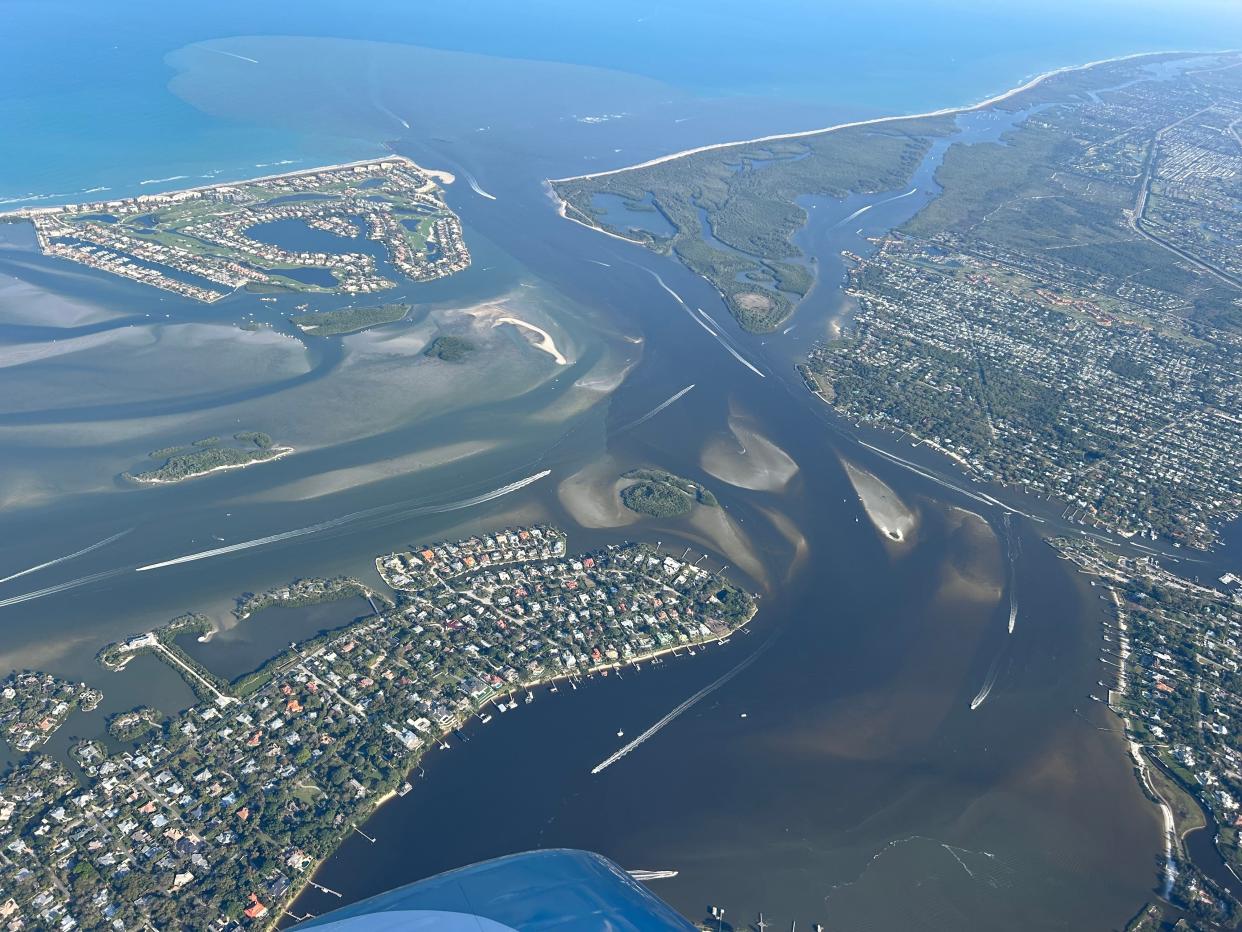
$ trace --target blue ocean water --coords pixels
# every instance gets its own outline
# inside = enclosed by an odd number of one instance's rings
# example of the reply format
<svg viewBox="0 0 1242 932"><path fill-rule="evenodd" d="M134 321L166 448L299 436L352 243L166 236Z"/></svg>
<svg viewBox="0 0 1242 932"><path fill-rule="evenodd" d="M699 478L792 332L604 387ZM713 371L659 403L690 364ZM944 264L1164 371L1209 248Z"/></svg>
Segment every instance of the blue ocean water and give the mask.
<svg viewBox="0 0 1242 932"><path fill-rule="evenodd" d="M743 96L821 106L845 113L911 112L980 99L1045 69L1113 55L1167 48L1217 48L1234 44L1242 32L1242 12L1237 3L1206 0L1171 5L1152 0L1002 4L963 0L933 4L902 0L877 5L818 0L671 0L632 2L541 0L516 4L494 0L446 4L377 0L363 4L228 0L207 4L171 4L149 0L102 4L93 0L5 0L0 50L0 208L85 199L110 189L114 196L174 188L205 179L245 177L276 165L312 164L375 154L381 141L330 125L291 128L276 121L240 120L205 113L169 92L169 53L194 42L240 36L309 36L380 40L451 51L609 68L662 82L677 92L706 97ZM434 87L433 94L452 94L452 87Z"/></svg>

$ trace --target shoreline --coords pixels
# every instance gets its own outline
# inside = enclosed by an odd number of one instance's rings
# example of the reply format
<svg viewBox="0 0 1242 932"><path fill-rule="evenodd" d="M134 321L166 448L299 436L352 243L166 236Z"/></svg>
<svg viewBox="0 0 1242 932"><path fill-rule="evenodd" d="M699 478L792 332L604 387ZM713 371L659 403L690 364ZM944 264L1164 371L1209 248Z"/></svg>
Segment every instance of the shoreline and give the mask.
<svg viewBox="0 0 1242 932"><path fill-rule="evenodd" d="M276 447L273 455L243 463L226 464L214 467L173 479L143 478L141 474L123 474L124 478L141 485L175 484L205 476L212 473L236 469L241 469L256 465L276 461L297 451L292 447Z"/></svg>
<svg viewBox="0 0 1242 932"><path fill-rule="evenodd" d="M199 192L265 182L285 178L292 178L357 167L395 161L403 162L443 185L453 184L457 177L445 170L425 168L406 156L393 153L388 155L245 178L232 181L219 181L187 187L181 187L101 200L70 202L42 207L26 207L8 211L0 211L0 222L12 221L92 207L137 200L144 197L160 197L190 192Z"/></svg>
<svg viewBox="0 0 1242 932"><path fill-rule="evenodd" d="M562 673L507 685L507 693L498 692L481 701L476 709L460 724L441 733L439 738L431 741L414 756L402 773L402 781L408 781L409 775L417 769L428 752L437 748L439 743L455 731L469 724L469 717L479 718L488 704L493 704L498 697L543 686L556 687L559 681L593 677L597 673L604 675L643 663L654 661L683 649L705 648L721 644L737 634L746 632L746 628L759 612L757 603L750 614L734 628L722 634L697 641L668 646L623 660L619 659L579 673ZM347 831L333 847L332 852L319 861L291 886L285 897L269 914L274 921L268 928L277 928L282 920L289 919L295 924L303 920L290 911L299 898L316 884L316 877L327 861L338 853ZM396 789L389 789L375 799L367 813L351 825L351 832L371 821L385 804L398 796Z"/></svg>
<svg viewBox="0 0 1242 932"><path fill-rule="evenodd" d="M646 168L705 152L741 146L816 136L853 128L973 112L988 108L1036 87L1054 77L1118 62L1164 55L1224 55L1238 50L1232 49L1206 51L1184 50L1156 50L1111 57L1075 65L1064 66L1043 72L1017 86L974 104L953 106L920 113L886 116L846 122L815 129L788 132L747 139L707 144L656 157L642 162L607 170L547 180L550 185L595 179Z"/></svg>

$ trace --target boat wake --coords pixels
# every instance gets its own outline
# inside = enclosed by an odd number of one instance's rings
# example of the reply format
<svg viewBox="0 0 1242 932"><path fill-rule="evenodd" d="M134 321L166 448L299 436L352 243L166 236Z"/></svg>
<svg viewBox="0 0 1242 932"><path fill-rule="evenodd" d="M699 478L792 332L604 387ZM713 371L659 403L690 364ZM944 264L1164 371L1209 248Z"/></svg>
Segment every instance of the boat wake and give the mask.
<svg viewBox="0 0 1242 932"><path fill-rule="evenodd" d="M620 428L619 433L634 429L650 420L679 400L696 387L694 382L677 392L669 398L634 421Z"/></svg>
<svg viewBox="0 0 1242 932"><path fill-rule="evenodd" d="M400 124L407 130L411 129L410 123L396 114L389 108L375 101L375 106L384 114Z"/></svg>
<svg viewBox="0 0 1242 932"><path fill-rule="evenodd" d="M208 47L204 50L243 61L255 64L261 63L253 58L224 50Z"/></svg>
<svg viewBox="0 0 1242 932"><path fill-rule="evenodd" d="M761 378L766 378L765 374L754 366L741 355L714 329L698 317L677 292L667 285L660 275L652 270L641 266L637 266L650 274L666 292L672 296L687 315L714 338L717 342L739 362ZM710 321L710 316L700 308L698 312Z"/></svg>
<svg viewBox="0 0 1242 932"><path fill-rule="evenodd" d="M1011 515L1007 511L1002 518L1005 537L1008 563L1008 580L1009 602L1008 632L1011 636L1014 632L1018 615L1018 602L1016 586L1017 573L1016 568L1016 562L1021 550L1020 541L1013 536Z"/></svg>
<svg viewBox="0 0 1242 932"><path fill-rule="evenodd" d="M971 700L970 707L972 711L977 709L988 699L996 681L998 675L1000 663L1003 655L1003 650L1002 653L997 655L990 668L983 684L975 697Z"/></svg>
<svg viewBox="0 0 1242 932"><path fill-rule="evenodd" d="M94 574L38 590L0 600L0 608L23 603L41 598L121 575L128 572L130 568L122 568Z"/></svg>
<svg viewBox="0 0 1242 932"><path fill-rule="evenodd" d="M476 179L470 172L462 170L469 186L476 194L486 199L493 200L497 200L496 196L488 192L481 188Z"/></svg>
<svg viewBox="0 0 1242 932"><path fill-rule="evenodd" d="M371 518L382 518L388 522L426 515L446 513L483 504L517 491L549 475L551 470L545 470L475 496L441 504L431 504L408 507L387 505L352 513L305 527L181 556L167 560L136 567L128 566L94 574L0 600L0 608L35 600L132 572L145 572L221 556L326 531ZM83 550L49 563L61 562L103 546L131 531L125 531ZM43 567L36 567L8 578L13 578Z"/></svg>
<svg viewBox="0 0 1242 932"><path fill-rule="evenodd" d="M170 566L207 559L325 531L388 511L390 506L383 507L352 513L305 527L238 543L185 555L168 560L137 567L135 572L145 572ZM445 513L486 503L519 490L549 475L552 470L544 470L533 475L474 497L439 505L420 506L399 512L402 518L431 514Z"/></svg>
<svg viewBox="0 0 1242 932"><path fill-rule="evenodd" d="M680 704L637 737L590 770L592 775L598 774L614 764L652 737L665 727L708 695L727 683L754 663L766 650L773 640L771 637L752 654L737 665Z"/></svg>
<svg viewBox="0 0 1242 932"><path fill-rule="evenodd" d="M4 583L58 564L69 561L101 548L123 537L132 532L132 528L113 535L77 551L25 569L0 579L0 583Z"/></svg>
<svg viewBox="0 0 1242 932"><path fill-rule="evenodd" d="M918 188L916 187L904 193L892 196L884 200L864 206L855 211L834 225L834 229L843 225L853 220L872 209L897 200L905 198L917 193Z"/></svg>
<svg viewBox="0 0 1242 932"><path fill-rule="evenodd" d="M976 493L946 480L901 457L895 455L879 447L862 440L857 440L860 445L905 468L947 489L960 493L975 501L1000 508L1005 512L1011 512L1043 524L1044 519L1019 510L985 493Z"/></svg>

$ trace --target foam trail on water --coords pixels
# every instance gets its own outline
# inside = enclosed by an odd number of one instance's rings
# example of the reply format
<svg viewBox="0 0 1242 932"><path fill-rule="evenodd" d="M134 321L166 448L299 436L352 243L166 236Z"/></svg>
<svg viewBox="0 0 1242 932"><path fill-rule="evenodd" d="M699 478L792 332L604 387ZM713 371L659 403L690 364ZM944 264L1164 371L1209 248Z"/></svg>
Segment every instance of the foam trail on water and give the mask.
<svg viewBox="0 0 1242 932"><path fill-rule="evenodd" d="M20 571L0 579L0 583L4 583L35 572L76 558L103 547L130 533L133 529L131 528L113 535L77 551Z"/></svg>
<svg viewBox="0 0 1242 932"><path fill-rule="evenodd" d="M473 175L469 171L463 171L469 186L475 193L489 200L497 200L496 196L482 189Z"/></svg>
<svg viewBox="0 0 1242 932"><path fill-rule="evenodd" d="M1017 577L1016 564L1017 558L1020 552L1020 542L1013 537L1011 515L1006 512L1002 518L1005 535L1008 564L1008 579L1009 601L1008 633L1013 635L1018 615L1018 602L1016 586Z"/></svg>
<svg viewBox="0 0 1242 932"><path fill-rule="evenodd" d="M983 704L988 698L997 678L1002 653L997 655L990 668L983 684L979 691L970 703L970 709L975 710Z"/></svg>
<svg viewBox="0 0 1242 932"><path fill-rule="evenodd" d="M399 116L386 106L377 102L374 104L380 111L403 126L407 130L411 128L409 122Z"/></svg>
<svg viewBox="0 0 1242 932"><path fill-rule="evenodd" d="M728 682L758 659L774 639L770 638L752 654L730 670L680 704L637 737L591 770L591 774L598 774L612 765L649 739L708 695Z"/></svg>
<svg viewBox="0 0 1242 932"><path fill-rule="evenodd" d="M215 48L206 47L205 50L211 52L247 62L257 64L261 63L258 60L239 54Z"/></svg>
<svg viewBox="0 0 1242 932"><path fill-rule="evenodd" d="M720 325L705 311L701 308L697 308L698 312L718 331L712 333L731 355L753 372L763 378L767 376L747 360L735 349L733 344Z"/></svg>
<svg viewBox="0 0 1242 932"><path fill-rule="evenodd" d="M637 427L654 417L673 404L695 388L695 383L691 383L651 410L631 423L624 426L618 433L626 431Z"/></svg>
<svg viewBox="0 0 1242 932"><path fill-rule="evenodd" d="M42 589L0 600L0 608L18 604L38 599L120 575L129 571L126 567L94 574Z"/></svg>
<svg viewBox="0 0 1242 932"><path fill-rule="evenodd" d="M220 556L329 530L363 518L380 514L391 509L386 506L349 514L305 527L225 546L185 555L168 560L137 567L135 572L143 572ZM550 474L550 469L474 497L441 505L417 506L402 513L407 516L444 513L485 503L518 490Z"/></svg>
<svg viewBox="0 0 1242 932"><path fill-rule="evenodd" d="M700 326L705 330L728 352L741 363L761 378L766 378L765 374L750 363L737 352L710 326L699 318L685 302L678 293L666 284L659 274L641 266L637 266L654 277L661 287L675 299L680 307Z"/></svg>
<svg viewBox="0 0 1242 932"><path fill-rule="evenodd" d="M916 187L904 193L896 195L875 203L864 206L851 214L834 225L834 228L839 227L874 208L912 195L918 192L918 188Z"/></svg>

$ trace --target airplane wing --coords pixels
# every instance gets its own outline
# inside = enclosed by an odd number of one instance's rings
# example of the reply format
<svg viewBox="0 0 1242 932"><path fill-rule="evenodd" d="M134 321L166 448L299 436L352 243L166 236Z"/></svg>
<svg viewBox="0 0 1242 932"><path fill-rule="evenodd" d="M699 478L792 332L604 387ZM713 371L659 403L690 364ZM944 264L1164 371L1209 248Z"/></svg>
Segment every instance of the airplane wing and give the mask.
<svg viewBox="0 0 1242 932"><path fill-rule="evenodd" d="M445 932L546 932L693 932L696 928L613 862L595 853L566 849L555 849L512 855L460 868L375 896L296 925L296 932L315 929L324 932L392 932L414 930Z"/></svg>

